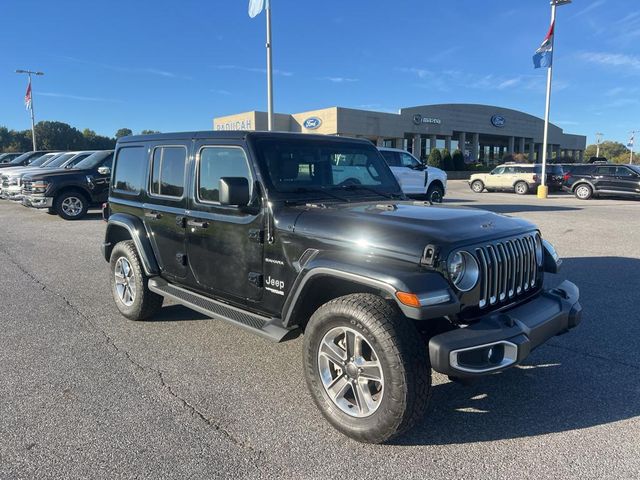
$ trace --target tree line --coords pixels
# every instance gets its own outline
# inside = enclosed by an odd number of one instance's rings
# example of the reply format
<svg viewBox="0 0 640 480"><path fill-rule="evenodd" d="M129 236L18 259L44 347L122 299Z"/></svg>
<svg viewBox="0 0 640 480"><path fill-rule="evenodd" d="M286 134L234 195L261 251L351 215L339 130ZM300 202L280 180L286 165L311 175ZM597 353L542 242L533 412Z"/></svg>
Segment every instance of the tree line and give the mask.
<svg viewBox="0 0 640 480"><path fill-rule="evenodd" d="M116 131L114 137L103 136L88 128L81 131L63 122L51 121L40 121L35 126L35 131L38 150L65 150L69 151L82 150L101 150L114 148L117 138L132 135L132 130L128 128L122 128ZM0 126L0 152L23 152L32 150L32 130L11 130L4 126ZM154 130L142 130L139 134L152 134L161 132Z"/></svg>

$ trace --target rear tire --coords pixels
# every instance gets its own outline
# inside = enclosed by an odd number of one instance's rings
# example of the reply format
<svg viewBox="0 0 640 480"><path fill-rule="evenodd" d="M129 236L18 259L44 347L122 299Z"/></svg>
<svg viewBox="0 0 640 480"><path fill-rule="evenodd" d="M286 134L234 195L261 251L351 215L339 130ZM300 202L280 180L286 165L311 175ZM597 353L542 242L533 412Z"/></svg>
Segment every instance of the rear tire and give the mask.
<svg viewBox="0 0 640 480"><path fill-rule="evenodd" d="M83 218L86 214L88 209L89 203L85 195L77 191L69 191L63 192L55 197L54 204L54 209L60 217L66 220L78 220Z"/></svg>
<svg viewBox="0 0 640 480"><path fill-rule="evenodd" d="M148 279L143 270L134 242L130 240L117 243L113 248L110 258L112 291L116 305L123 316L135 321L146 320L156 313L161 308L164 298L148 289Z"/></svg>
<svg viewBox="0 0 640 480"><path fill-rule="evenodd" d="M593 195L593 190L591 186L587 184L580 184L574 189L574 193L575 197L581 200L586 200L590 199Z"/></svg>
<svg viewBox="0 0 640 480"><path fill-rule="evenodd" d="M304 338L304 370L307 384L316 405L327 420L340 432L360 442L382 443L411 428L425 413L431 386L431 371L426 344L410 320L404 318L394 304L372 294L352 294L335 299L323 305L314 313L306 327Z"/></svg>
<svg viewBox="0 0 640 480"><path fill-rule="evenodd" d="M476 193L482 193L485 187L484 183L483 182L479 180L476 180L471 183L471 189Z"/></svg>
<svg viewBox="0 0 640 480"><path fill-rule="evenodd" d="M521 182L517 182L514 186L515 193L519 195L525 195L529 193L529 187L527 183L525 182L519 181Z"/></svg>

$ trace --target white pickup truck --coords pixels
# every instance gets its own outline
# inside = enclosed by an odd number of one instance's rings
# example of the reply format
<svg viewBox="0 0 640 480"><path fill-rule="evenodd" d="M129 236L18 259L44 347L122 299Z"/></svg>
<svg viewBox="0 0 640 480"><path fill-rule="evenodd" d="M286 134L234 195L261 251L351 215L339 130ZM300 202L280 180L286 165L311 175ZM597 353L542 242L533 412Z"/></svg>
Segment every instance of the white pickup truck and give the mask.
<svg viewBox="0 0 640 480"><path fill-rule="evenodd" d="M382 154L405 194L412 197L424 197L433 203L440 203L446 194L447 182L447 176L446 172L438 168L425 165L406 150L384 147L377 148Z"/></svg>

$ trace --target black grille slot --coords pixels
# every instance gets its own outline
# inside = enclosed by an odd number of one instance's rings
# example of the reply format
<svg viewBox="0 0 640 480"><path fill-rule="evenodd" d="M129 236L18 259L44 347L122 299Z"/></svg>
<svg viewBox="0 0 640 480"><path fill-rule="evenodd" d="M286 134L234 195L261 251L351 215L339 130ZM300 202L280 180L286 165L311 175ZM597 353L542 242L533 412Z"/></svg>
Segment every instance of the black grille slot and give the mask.
<svg viewBox="0 0 640 480"><path fill-rule="evenodd" d="M479 307L483 308L497 304L511 299L534 288L537 280L537 266L535 250L537 234L528 235L490 244L475 249L480 271L480 296Z"/></svg>

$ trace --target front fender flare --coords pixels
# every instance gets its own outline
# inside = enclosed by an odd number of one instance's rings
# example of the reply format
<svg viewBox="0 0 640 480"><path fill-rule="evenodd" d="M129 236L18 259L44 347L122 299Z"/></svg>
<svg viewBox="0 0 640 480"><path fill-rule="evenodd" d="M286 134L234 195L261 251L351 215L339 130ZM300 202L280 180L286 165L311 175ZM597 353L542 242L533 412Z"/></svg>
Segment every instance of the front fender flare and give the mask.
<svg viewBox="0 0 640 480"><path fill-rule="evenodd" d="M310 281L320 277L337 278L344 280L383 292L393 299L405 316L415 319L433 318L459 310L459 305L454 295L450 295L450 303L419 308L406 306L400 302L396 296L396 292L410 292L420 295L430 291L435 292L450 291L446 280L437 272L420 271L416 268L403 268L394 262L394 265L383 265L379 263L363 265L355 262L350 262L345 258L332 258L317 256L304 267L296 279L283 307L282 318L285 326L290 324L295 312L300 305L305 289Z"/></svg>
<svg viewBox="0 0 640 480"><path fill-rule="evenodd" d="M114 245L113 243L114 233L116 229L125 229L129 234L135 245L142 263L143 269L147 275L157 275L160 273L157 261L154 254L151 243L143 223L139 218L129 214L119 213L115 213L109 217L105 237L103 248L103 252L106 260L109 261L110 254Z"/></svg>

